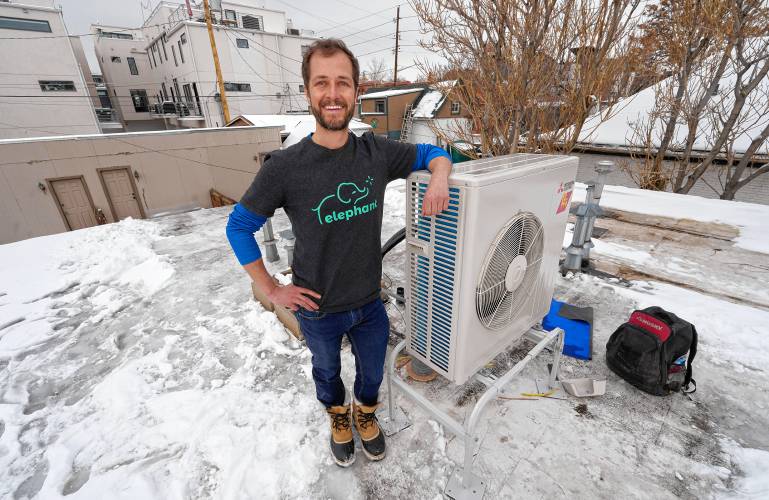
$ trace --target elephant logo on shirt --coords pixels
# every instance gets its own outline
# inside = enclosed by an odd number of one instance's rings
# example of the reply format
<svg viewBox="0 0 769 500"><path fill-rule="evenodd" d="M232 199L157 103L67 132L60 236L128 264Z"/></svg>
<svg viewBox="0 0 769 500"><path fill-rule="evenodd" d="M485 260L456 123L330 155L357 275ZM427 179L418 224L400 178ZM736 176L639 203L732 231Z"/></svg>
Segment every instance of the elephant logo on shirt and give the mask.
<svg viewBox="0 0 769 500"><path fill-rule="evenodd" d="M311 210L317 213L318 220L321 225L341 221L347 221L354 217L371 212L377 208L377 201L365 202L370 193L370 187L373 186L373 178L369 176L364 183L363 188L353 182L343 182L338 185L335 193L324 197L316 207Z"/></svg>

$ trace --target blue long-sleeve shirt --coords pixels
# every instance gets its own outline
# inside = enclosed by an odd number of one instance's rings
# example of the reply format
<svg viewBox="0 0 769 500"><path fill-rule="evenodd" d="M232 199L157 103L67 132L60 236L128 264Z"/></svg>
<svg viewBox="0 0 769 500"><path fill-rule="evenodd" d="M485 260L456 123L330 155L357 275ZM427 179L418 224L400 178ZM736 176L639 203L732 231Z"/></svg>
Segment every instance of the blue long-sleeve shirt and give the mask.
<svg viewBox="0 0 769 500"><path fill-rule="evenodd" d="M266 222L266 217L253 213L238 202L230 214L226 228L226 234L230 244L240 264L245 265L259 260L262 256L254 235ZM434 159L442 156L450 159L449 154L441 148L430 144L416 144L416 158L411 168L412 171L423 170L428 168L430 162Z"/></svg>

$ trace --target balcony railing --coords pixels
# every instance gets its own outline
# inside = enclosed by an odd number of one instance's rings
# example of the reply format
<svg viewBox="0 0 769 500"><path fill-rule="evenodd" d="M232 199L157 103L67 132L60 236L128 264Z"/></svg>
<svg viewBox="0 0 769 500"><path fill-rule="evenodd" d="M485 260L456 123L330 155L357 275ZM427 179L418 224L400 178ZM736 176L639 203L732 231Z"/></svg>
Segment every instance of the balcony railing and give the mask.
<svg viewBox="0 0 769 500"><path fill-rule="evenodd" d="M239 28L252 29L262 31L264 30L264 24L263 17L257 14L237 12L228 8L220 12L212 10L211 15L212 24ZM172 30L179 23L185 21L205 22L205 11L197 5L191 9L192 15L191 17L185 4L181 4L178 8L173 11L169 16L169 30ZM230 18L234 15L235 19Z"/></svg>
<svg viewBox="0 0 769 500"><path fill-rule="evenodd" d="M191 117L203 117L202 112L196 101L185 99L173 101L172 100L158 101L151 106L151 112L156 115L174 115L180 118Z"/></svg>
<svg viewBox="0 0 769 500"><path fill-rule="evenodd" d="M98 121L103 123L110 122L118 122L117 113L111 108L95 108L96 113Z"/></svg>

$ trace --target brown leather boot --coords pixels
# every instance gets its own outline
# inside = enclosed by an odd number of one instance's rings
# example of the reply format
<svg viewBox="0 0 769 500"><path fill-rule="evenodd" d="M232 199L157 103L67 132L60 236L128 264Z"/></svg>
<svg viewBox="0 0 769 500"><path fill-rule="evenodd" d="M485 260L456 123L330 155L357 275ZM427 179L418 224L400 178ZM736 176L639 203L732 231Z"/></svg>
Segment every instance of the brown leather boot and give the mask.
<svg viewBox="0 0 769 500"><path fill-rule="evenodd" d="M377 461L385 458L385 437L378 424L375 412L380 405L366 406L353 400L353 412L356 429L361 439L364 453L370 460Z"/></svg>
<svg viewBox="0 0 769 500"><path fill-rule="evenodd" d="M354 463L355 457L354 453L355 449L350 419L350 406L334 406L326 409L329 415L331 426L330 447L335 461L339 466L348 467Z"/></svg>

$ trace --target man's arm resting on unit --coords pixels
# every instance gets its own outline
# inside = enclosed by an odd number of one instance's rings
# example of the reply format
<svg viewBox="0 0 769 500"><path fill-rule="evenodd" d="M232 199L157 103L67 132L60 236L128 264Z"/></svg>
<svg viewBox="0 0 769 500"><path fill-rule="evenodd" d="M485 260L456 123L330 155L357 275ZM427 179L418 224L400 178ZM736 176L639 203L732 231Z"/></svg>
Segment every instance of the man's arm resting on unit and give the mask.
<svg viewBox="0 0 769 500"><path fill-rule="evenodd" d="M261 291L265 293L272 302L289 308L294 311L299 307L303 307L309 310L318 310L317 304L306 296L308 295L320 299L320 295L313 291L292 285L283 286L276 283L265 268L258 245L253 234L260 229L266 221L265 217L253 213L238 203L229 216L226 233L231 246L238 260Z"/></svg>
<svg viewBox="0 0 769 500"><path fill-rule="evenodd" d="M420 170L428 168L431 171L432 175L423 199L423 215L428 216L435 215L448 208L449 197L448 182L448 178L451 172L452 164L450 157L446 151L436 146L428 144L417 144L417 157L412 167L412 171Z"/></svg>

